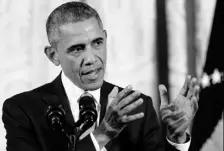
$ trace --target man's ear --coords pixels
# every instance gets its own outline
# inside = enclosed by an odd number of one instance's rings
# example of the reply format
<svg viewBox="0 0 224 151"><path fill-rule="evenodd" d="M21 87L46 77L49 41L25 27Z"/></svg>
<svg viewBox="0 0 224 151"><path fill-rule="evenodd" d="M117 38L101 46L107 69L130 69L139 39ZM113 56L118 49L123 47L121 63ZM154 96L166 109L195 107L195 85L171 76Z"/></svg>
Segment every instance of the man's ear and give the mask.
<svg viewBox="0 0 224 151"><path fill-rule="evenodd" d="M104 30L105 37L107 38L107 32L108 31Z"/></svg>
<svg viewBox="0 0 224 151"><path fill-rule="evenodd" d="M50 46L46 46L44 50L45 53L48 58L54 65L59 66L60 64L59 58L58 57L58 53L56 49Z"/></svg>

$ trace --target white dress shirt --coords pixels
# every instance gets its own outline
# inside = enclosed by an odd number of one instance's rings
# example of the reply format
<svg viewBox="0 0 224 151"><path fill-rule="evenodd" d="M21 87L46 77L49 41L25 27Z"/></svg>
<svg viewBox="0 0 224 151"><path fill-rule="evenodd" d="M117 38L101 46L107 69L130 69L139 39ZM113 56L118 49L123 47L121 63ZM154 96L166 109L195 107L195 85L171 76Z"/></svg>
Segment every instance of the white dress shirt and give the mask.
<svg viewBox="0 0 224 151"><path fill-rule="evenodd" d="M78 100L80 97L85 91L81 89L75 85L67 78L63 72L62 71L61 77L63 86L65 90L65 92L69 100L70 107L74 118L75 122L77 122L79 118L79 107ZM97 126L99 125L100 105L100 89L98 89L94 91L88 91L88 93L92 94L96 101L96 108L98 112L97 122ZM96 151L106 151L106 149L104 147L100 150L100 149L99 145L91 131L90 132L90 136L96 149ZM84 133L84 138L86 134L87 133ZM79 137L82 138L83 136L83 135Z"/></svg>
<svg viewBox="0 0 224 151"><path fill-rule="evenodd" d="M70 106L75 122L78 121L79 117L79 107L78 100L80 97L84 92L85 91L81 89L72 83L69 78L68 79L62 71L61 77L63 86L64 86L65 92L69 100ZM96 101L96 107L98 111L97 126L99 125L100 105L100 89L99 89L92 91L88 91L88 93L92 94ZM177 149L181 151L188 151L190 144L191 141L189 141L183 144L177 144L172 142L167 139L168 142ZM100 149L99 145L91 131L90 132L90 136L96 149L96 151L103 151L107 151L105 147L104 147L100 150Z"/></svg>

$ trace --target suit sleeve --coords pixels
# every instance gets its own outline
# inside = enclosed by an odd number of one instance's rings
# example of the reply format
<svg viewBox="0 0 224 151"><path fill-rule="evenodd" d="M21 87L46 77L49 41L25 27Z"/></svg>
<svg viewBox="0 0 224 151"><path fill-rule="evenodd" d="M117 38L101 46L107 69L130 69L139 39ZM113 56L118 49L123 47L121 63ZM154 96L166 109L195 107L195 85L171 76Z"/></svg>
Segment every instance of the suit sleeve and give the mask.
<svg viewBox="0 0 224 151"><path fill-rule="evenodd" d="M151 150L156 151L179 151L176 149L165 140L167 139L163 136L162 132L162 128L160 126L155 110L152 104L152 101L150 97L146 97L144 100L144 103L146 103L145 114L144 118L144 123L143 127L144 133L143 139L144 150L147 151Z"/></svg>
<svg viewBox="0 0 224 151"><path fill-rule="evenodd" d="M76 143L76 146L75 151L96 151L96 149L92 140L90 134L88 135L84 138Z"/></svg>
<svg viewBox="0 0 224 151"><path fill-rule="evenodd" d="M7 145L6 150L9 151L23 150L26 151L39 151L41 150L37 140L34 139L37 138L33 135L35 135L28 117L25 113L15 101L17 100L9 99L4 102L3 107L2 121L3 121L6 132Z"/></svg>

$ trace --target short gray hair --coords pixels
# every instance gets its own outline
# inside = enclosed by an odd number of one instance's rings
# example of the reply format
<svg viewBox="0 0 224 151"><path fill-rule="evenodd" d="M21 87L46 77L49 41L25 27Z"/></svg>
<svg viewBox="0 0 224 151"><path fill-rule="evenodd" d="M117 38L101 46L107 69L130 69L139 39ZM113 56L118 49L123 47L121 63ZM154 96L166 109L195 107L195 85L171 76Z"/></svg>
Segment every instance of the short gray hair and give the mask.
<svg viewBox="0 0 224 151"><path fill-rule="evenodd" d="M52 45L56 43L59 40L58 29L60 26L69 23L74 23L86 20L91 18L94 17L96 18L98 22L100 27L103 28L103 25L98 13L97 12L95 9L86 4L85 3L72 1L73 2L68 2L63 4L59 6L55 9L52 12L49 16L46 23L46 30L48 38L49 43Z"/></svg>

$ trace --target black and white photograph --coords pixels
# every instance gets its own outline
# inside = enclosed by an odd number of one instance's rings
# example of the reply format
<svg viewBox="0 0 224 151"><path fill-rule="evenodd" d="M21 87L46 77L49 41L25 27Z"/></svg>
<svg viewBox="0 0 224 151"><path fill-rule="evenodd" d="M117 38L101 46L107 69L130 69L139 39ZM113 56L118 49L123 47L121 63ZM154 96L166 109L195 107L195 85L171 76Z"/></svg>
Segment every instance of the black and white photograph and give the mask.
<svg viewBox="0 0 224 151"><path fill-rule="evenodd" d="M6 151L223 151L223 142L224 74L224 6L223 0L0 0L0 106L1 110L0 131L0 151Z"/></svg>

